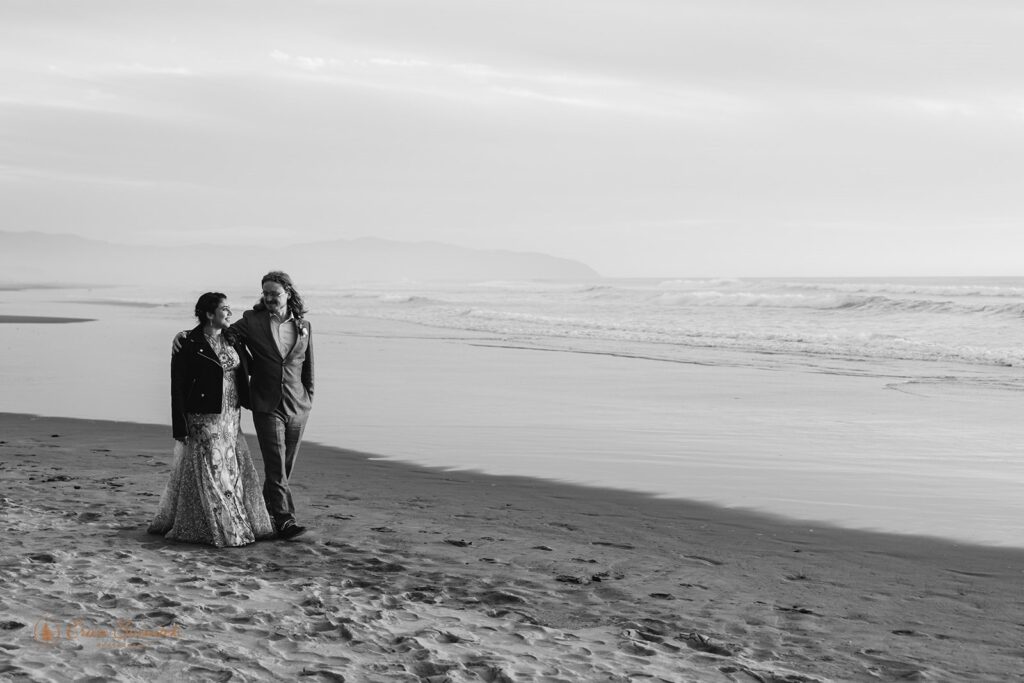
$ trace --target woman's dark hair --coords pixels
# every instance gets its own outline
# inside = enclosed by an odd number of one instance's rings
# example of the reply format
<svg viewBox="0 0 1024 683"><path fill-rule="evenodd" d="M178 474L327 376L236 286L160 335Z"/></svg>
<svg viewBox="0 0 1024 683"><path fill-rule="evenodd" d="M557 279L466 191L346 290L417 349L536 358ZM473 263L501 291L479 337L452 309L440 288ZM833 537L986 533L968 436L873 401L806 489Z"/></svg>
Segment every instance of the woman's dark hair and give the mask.
<svg viewBox="0 0 1024 683"><path fill-rule="evenodd" d="M224 293L216 292L208 292L201 295L195 306L194 313L200 323L204 325L208 322L206 314L214 314L222 302L227 298Z"/></svg>
<svg viewBox="0 0 1024 683"><path fill-rule="evenodd" d="M283 287L289 296L287 306L289 311L294 318L301 319L307 311L303 299L299 293L295 288L289 275L282 271L272 271L265 274L261 280L261 285L269 281L276 283ZM264 310L266 306L262 299L254 306L254 310Z"/></svg>

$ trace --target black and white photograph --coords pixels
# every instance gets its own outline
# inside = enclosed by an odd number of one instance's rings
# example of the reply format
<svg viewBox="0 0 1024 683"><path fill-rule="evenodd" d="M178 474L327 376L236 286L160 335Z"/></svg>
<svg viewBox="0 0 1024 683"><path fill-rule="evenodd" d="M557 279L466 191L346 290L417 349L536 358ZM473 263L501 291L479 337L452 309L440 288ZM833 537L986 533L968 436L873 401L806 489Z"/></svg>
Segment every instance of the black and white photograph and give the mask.
<svg viewBox="0 0 1024 683"><path fill-rule="evenodd" d="M519 0L2 0L0 29L0 681L291 681L367 683L793 683L1017 680L1024 660L1024 5L1004 0Z"/></svg>

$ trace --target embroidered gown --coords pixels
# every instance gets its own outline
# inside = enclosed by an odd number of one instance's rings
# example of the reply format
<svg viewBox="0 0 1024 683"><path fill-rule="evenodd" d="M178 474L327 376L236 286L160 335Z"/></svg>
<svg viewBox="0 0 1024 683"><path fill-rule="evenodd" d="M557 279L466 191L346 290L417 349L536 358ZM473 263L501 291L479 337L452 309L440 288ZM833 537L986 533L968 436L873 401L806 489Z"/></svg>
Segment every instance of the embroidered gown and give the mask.
<svg viewBox="0 0 1024 683"><path fill-rule="evenodd" d="M262 496L261 487L246 441L240 431L240 409L233 371L240 363L237 351L225 343L218 354L224 373L222 412L218 414L187 414L188 434L187 444L175 442L172 471L155 517L149 528L150 533L163 535L168 539L185 542L209 544L217 547L246 545L273 535L273 527Z"/></svg>

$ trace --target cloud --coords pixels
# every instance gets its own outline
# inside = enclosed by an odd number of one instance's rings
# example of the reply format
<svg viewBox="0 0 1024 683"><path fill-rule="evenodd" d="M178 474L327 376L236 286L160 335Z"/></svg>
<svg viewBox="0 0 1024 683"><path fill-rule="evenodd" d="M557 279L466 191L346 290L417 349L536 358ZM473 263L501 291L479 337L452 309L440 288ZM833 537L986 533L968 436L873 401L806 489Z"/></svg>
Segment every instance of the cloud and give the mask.
<svg viewBox="0 0 1024 683"><path fill-rule="evenodd" d="M377 58L365 60L365 62L376 66L407 68L424 68L434 66L429 62L418 59L399 59Z"/></svg>
<svg viewBox="0 0 1024 683"><path fill-rule="evenodd" d="M526 101L548 106L620 113L635 116L687 117L731 115L758 111L762 106L749 97L705 87L618 78L605 75L540 69L505 69L481 63L450 62L405 56L383 56L343 58L296 55L279 49L269 53L272 61L295 72L296 77L333 85L398 91L485 104L501 104L513 100Z"/></svg>
<svg viewBox="0 0 1024 683"><path fill-rule="evenodd" d="M906 104L916 112L930 117L952 119L1008 119L1019 120L1024 118L1024 96L1013 96L1008 94L996 97L990 96L970 98L966 97L951 99L921 97L908 99Z"/></svg>
<svg viewBox="0 0 1024 683"><path fill-rule="evenodd" d="M546 94L525 88L494 87L493 92L513 97L540 101L553 104L596 109L603 109L616 108L614 104L606 101Z"/></svg>
<svg viewBox="0 0 1024 683"><path fill-rule="evenodd" d="M138 63L131 64L119 64L109 69L109 73L117 75L163 76L180 77L189 77L197 75L196 71L180 66L157 66Z"/></svg>
<svg viewBox="0 0 1024 683"><path fill-rule="evenodd" d="M136 177L115 176L98 173L94 171L82 172L45 168L0 164L0 183L60 183L92 185L130 189L166 189L170 188L199 190L203 187L194 183L164 180L155 181Z"/></svg>
<svg viewBox="0 0 1024 683"><path fill-rule="evenodd" d="M281 50L275 50L270 53L271 59L281 64L300 69L310 71L319 71L331 66L339 64L338 60L332 60L323 58L292 55Z"/></svg>

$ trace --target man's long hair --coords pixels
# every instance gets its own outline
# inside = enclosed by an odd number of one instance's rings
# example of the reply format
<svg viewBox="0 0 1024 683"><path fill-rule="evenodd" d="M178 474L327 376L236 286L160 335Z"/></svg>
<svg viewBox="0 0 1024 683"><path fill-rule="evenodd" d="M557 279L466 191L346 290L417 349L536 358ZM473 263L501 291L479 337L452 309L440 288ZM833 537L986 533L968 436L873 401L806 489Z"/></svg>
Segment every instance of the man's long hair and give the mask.
<svg viewBox="0 0 1024 683"><path fill-rule="evenodd" d="M288 274L282 271L272 271L265 274L261 280L261 285L269 281L281 285L289 295L287 306L289 311L294 318L300 319L306 314L307 310L300 294L295 288L291 278ZM253 309L258 311L267 309L262 297L254 306Z"/></svg>

